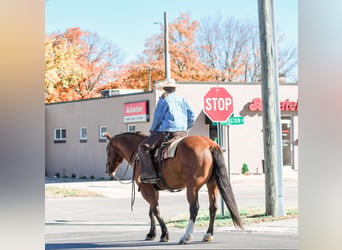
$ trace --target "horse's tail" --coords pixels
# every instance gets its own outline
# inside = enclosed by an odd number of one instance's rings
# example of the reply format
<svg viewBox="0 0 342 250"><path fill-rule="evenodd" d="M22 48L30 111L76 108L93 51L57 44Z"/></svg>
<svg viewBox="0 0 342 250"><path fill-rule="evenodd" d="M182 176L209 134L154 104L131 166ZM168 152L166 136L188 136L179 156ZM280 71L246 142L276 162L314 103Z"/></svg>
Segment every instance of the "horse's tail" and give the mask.
<svg viewBox="0 0 342 250"><path fill-rule="evenodd" d="M239 213L231 185L230 184L224 159L223 154L221 150L218 146L210 148L212 154L213 160L213 173L217 183L221 195L230 213L235 227L244 230L243 223Z"/></svg>

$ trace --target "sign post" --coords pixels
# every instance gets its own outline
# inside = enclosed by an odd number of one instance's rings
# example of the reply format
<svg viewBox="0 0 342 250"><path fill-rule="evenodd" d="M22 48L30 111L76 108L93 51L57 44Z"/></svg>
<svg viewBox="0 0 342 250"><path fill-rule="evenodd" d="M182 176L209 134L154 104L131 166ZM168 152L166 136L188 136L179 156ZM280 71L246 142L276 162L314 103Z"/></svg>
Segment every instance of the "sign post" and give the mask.
<svg viewBox="0 0 342 250"><path fill-rule="evenodd" d="M221 87L212 87L204 96L204 105L203 112L210 118L212 122L217 122L218 144L221 148L223 144L222 142L223 138L222 133L222 128L221 130L222 125L221 123L226 121L233 113L233 99L231 95L225 88ZM221 213L224 217L224 202L221 196Z"/></svg>

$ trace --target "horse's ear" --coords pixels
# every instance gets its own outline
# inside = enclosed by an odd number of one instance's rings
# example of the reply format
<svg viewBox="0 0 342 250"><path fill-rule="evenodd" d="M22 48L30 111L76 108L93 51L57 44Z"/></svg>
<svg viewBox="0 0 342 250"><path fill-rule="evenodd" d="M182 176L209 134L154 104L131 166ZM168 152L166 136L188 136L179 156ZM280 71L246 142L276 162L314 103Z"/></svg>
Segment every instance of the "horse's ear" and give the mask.
<svg viewBox="0 0 342 250"><path fill-rule="evenodd" d="M113 137L108 133L105 133L106 138L109 140Z"/></svg>

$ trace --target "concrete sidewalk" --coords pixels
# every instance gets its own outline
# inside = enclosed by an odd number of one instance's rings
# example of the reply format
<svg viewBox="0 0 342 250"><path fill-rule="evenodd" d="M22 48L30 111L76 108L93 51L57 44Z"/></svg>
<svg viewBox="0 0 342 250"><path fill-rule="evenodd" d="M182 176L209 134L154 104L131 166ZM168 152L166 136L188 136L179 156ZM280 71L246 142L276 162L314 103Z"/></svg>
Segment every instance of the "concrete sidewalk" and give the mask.
<svg viewBox="0 0 342 250"><path fill-rule="evenodd" d="M132 190L132 185L130 180L119 181L113 180L97 181L71 179L51 178L46 178L46 186L54 186L89 191L97 193L107 198L114 199L124 199L128 204L129 202ZM256 192L262 193L265 179L265 174L250 175L231 175L231 184L235 190L237 202L240 203L239 208L255 206L256 208L264 205L262 194L256 194ZM298 234L298 218L282 220L271 222L266 222L246 225L246 232L268 232L291 233ZM286 200L290 207L299 207L296 202L298 189L298 171L290 169L284 169L283 173L284 187L290 186L294 202ZM167 200L171 200L183 207L178 209L186 213L188 210L185 199L186 195L185 190L176 193L172 193L167 191L162 191L160 195L161 202L167 202ZM200 200L201 208L208 207L206 187L203 187L200 192ZM178 211L164 205L160 205L164 215L171 215L172 213ZM236 231L235 227L217 227L216 230L231 231ZM145 202L141 196L140 192L135 191L136 199Z"/></svg>
<svg viewBox="0 0 342 250"><path fill-rule="evenodd" d="M127 194L130 194L132 188L132 184L131 180L92 180L88 179L56 178L46 178L45 181L46 186L52 186L68 188L77 189L98 193L106 197L111 198L127 197ZM232 186L237 185L250 184L259 185L263 185L265 182L265 174L251 174L247 175L239 174L232 174L230 178ZM283 179L284 183L298 183L298 171L290 169L291 168L284 167L283 174ZM161 191L163 195L168 194L172 195L176 194L166 191ZM203 186L200 192L206 192L206 186Z"/></svg>

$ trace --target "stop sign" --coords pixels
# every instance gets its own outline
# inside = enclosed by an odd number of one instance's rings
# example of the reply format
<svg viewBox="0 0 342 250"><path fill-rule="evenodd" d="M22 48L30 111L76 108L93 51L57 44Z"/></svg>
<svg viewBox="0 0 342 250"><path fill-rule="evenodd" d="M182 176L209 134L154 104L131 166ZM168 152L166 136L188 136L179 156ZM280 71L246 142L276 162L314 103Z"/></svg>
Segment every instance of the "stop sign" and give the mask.
<svg viewBox="0 0 342 250"><path fill-rule="evenodd" d="M224 88L222 87L212 87L204 96L204 106L203 110L206 115L214 122L223 122L225 121L232 115L233 111L233 99L229 92Z"/></svg>

